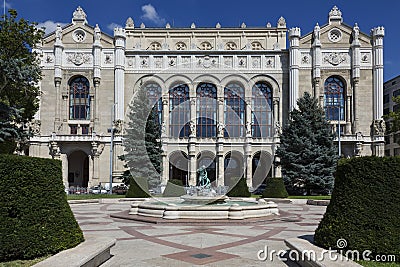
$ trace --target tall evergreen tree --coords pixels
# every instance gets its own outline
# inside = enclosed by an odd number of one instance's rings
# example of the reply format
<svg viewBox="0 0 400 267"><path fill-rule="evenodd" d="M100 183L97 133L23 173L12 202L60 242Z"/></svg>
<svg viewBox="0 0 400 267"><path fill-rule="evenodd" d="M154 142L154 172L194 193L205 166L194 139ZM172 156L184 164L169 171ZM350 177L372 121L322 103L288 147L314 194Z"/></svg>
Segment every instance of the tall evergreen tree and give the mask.
<svg viewBox="0 0 400 267"><path fill-rule="evenodd" d="M383 117L385 119L386 123L386 135L392 135L397 132L400 131L400 109L396 110L393 110ZM396 105L400 105L400 96L396 96L398 97L393 97L393 101ZM396 137L398 135L394 135L394 141L395 143L400 144L400 138Z"/></svg>
<svg viewBox="0 0 400 267"><path fill-rule="evenodd" d="M162 151L160 131L160 127L158 121L156 106L152 107L149 102L147 95L144 89L139 89L133 101L129 107L130 109L128 116L129 121L124 138L125 154L119 157L124 160L128 169L123 178L126 184L129 180L129 176L146 178L150 188L157 186L161 181L160 177L162 169Z"/></svg>
<svg viewBox="0 0 400 267"><path fill-rule="evenodd" d="M8 15L4 16L0 23L0 122L0 143L5 141L14 142L15 140L20 141L27 135L26 124L31 121L38 108L38 98L40 91L37 84L41 78L41 72L39 64L38 54L33 51L37 44L40 43L43 36L43 31L36 28L36 23L31 23L21 18L17 21L17 11L10 9Z"/></svg>
<svg viewBox="0 0 400 267"><path fill-rule="evenodd" d="M337 153L337 148L334 144L334 140L335 134L331 132L331 128L325 117L324 111L318 104L316 99L311 97L309 93L305 93L304 96L297 101L298 109L295 109L289 113L289 119L287 125L285 125L280 136L280 146L276 149L276 154L280 159L280 164L282 167L282 173L287 183L294 188L302 188L306 189L308 194L314 189L325 189L330 190L333 188L334 180L333 176L338 158Z"/></svg>

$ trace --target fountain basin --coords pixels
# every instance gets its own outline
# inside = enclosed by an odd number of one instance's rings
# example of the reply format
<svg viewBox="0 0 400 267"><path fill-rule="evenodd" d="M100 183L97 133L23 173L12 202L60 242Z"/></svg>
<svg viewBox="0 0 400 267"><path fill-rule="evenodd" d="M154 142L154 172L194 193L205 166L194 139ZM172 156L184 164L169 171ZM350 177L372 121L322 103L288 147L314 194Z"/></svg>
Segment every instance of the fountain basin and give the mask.
<svg viewBox="0 0 400 267"><path fill-rule="evenodd" d="M135 202L131 204L130 215L135 215L147 217L160 218L168 220L188 219L203 220L240 220L263 217L274 215L279 215L278 207L276 203L270 201L268 202L262 199L258 201L251 199L229 199L223 204L199 205L183 203L185 202L178 198L166 200L162 202L154 200L139 202Z"/></svg>

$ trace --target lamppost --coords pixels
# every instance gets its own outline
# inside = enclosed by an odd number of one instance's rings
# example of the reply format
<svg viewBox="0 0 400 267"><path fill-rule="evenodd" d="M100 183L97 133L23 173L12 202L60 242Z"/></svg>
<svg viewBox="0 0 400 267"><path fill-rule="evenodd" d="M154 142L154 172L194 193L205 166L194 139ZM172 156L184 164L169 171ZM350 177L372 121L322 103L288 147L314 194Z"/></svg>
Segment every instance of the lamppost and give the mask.
<svg viewBox="0 0 400 267"><path fill-rule="evenodd" d="M115 103L112 105L111 112L111 128L107 129L109 130L107 131L111 133L110 148L110 165L109 184L109 194L112 194L112 190L113 174L113 148L114 144L113 144L115 128L114 123L115 111L115 107L117 103Z"/></svg>
<svg viewBox="0 0 400 267"><path fill-rule="evenodd" d="M341 117L341 103L342 99L341 95L339 99L339 103L338 120L338 153L340 159L341 156L341 127L340 123Z"/></svg>

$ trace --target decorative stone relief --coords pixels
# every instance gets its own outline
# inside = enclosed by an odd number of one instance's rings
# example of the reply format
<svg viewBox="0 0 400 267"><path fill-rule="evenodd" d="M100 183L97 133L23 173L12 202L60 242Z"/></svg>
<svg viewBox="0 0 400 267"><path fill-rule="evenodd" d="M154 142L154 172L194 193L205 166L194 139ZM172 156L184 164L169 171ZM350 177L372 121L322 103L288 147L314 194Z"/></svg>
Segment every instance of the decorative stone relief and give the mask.
<svg viewBox="0 0 400 267"><path fill-rule="evenodd" d="M168 65L171 67L176 66L177 58L178 57L168 57Z"/></svg>
<svg viewBox="0 0 400 267"><path fill-rule="evenodd" d="M32 134L36 136L39 135L40 135L40 133L41 121L39 120L33 120L30 124L30 129Z"/></svg>
<svg viewBox="0 0 400 267"><path fill-rule="evenodd" d="M274 68L275 63L274 65L275 58L270 56L269 56L267 57L266 58L265 64L267 68Z"/></svg>
<svg viewBox="0 0 400 267"><path fill-rule="evenodd" d="M301 53L301 63L304 64L310 64L311 60L310 59L310 54L308 53Z"/></svg>
<svg viewBox="0 0 400 267"><path fill-rule="evenodd" d="M218 62L217 58L213 57L206 56L204 57L198 57L198 64L196 64L200 67L207 68L215 67L218 63Z"/></svg>
<svg viewBox="0 0 400 267"><path fill-rule="evenodd" d="M44 62L50 64L50 63L54 63L54 55L51 53L46 53L44 57Z"/></svg>
<svg viewBox="0 0 400 267"><path fill-rule="evenodd" d="M280 50L280 45L277 41L275 44L274 42L273 49L274 50Z"/></svg>
<svg viewBox="0 0 400 267"><path fill-rule="evenodd" d="M190 68L190 61L191 57L187 56L183 56L182 59L182 64L184 68Z"/></svg>
<svg viewBox="0 0 400 267"><path fill-rule="evenodd" d="M133 67L134 63L134 58L130 57L129 59L128 57L127 63L129 67Z"/></svg>
<svg viewBox="0 0 400 267"><path fill-rule="evenodd" d="M278 21L277 26L279 28L285 28L286 26L286 20L281 16Z"/></svg>
<svg viewBox="0 0 400 267"><path fill-rule="evenodd" d="M155 68L162 68L163 66L163 57L161 56L158 56L154 57L154 62Z"/></svg>
<svg viewBox="0 0 400 267"><path fill-rule="evenodd" d="M115 133L118 134L122 133L123 129L123 121L121 120L116 120L115 122L114 120L113 127L115 129Z"/></svg>
<svg viewBox="0 0 400 267"><path fill-rule="evenodd" d="M91 156L94 157L99 157L102 153L104 149L105 145L106 144L101 144L100 142L92 141L91 144L92 148L91 149L91 154L92 152Z"/></svg>
<svg viewBox="0 0 400 267"><path fill-rule="evenodd" d="M113 55L111 54L105 54L105 58L104 63L107 64L112 64L113 62Z"/></svg>
<svg viewBox="0 0 400 267"><path fill-rule="evenodd" d="M370 53L368 52L364 52L366 53L361 53L361 62L364 63L370 63Z"/></svg>
<svg viewBox="0 0 400 267"><path fill-rule="evenodd" d="M177 42L175 46L176 50L185 50L187 49L187 45L183 42Z"/></svg>
<svg viewBox="0 0 400 267"><path fill-rule="evenodd" d="M229 67L233 67L233 57L229 56L225 57L224 58L224 65Z"/></svg>
<svg viewBox="0 0 400 267"><path fill-rule="evenodd" d="M238 67L242 68L246 68L247 66L247 57L238 57Z"/></svg>
<svg viewBox="0 0 400 267"><path fill-rule="evenodd" d="M149 66L149 58L147 57L141 57L140 60L140 66L143 68L148 68Z"/></svg>
<svg viewBox="0 0 400 267"><path fill-rule="evenodd" d="M226 43L225 46L225 50L236 50L237 48L237 44L235 42L231 41L230 41Z"/></svg>
<svg viewBox="0 0 400 267"><path fill-rule="evenodd" d="M252 68L261 68L261 57L252 57Z"/></svg>
<svg viewBox="0 0 400 267"><path fill-rule="evenodd" d="M213 48L211 44L212 43L210 43L206 41L204 42L202 42L199 47L200 50L211 50Z"/></svg>
<svg viewBox="0 0 400 267"><path fill-rule="evenodd" d="M254 50L263 50L263 48L260 42L256 41L255 41L251 43L251 49Z"/></svg>
<svg viewBox="0 0 400 267"><path fill-rule="evenodd" d="M371 126L372 130L372 134L375 136L384 136L386 131L386 125L384 120L380 119L376 120L374 120Z"/></svg>
<svg viewBox="0 0 400 267"><path fill-rule="evenodd" d="M90 54L85 54L80 52L76 52L74 53L67 53L67 62L73 63L74 64L78 66L87 63L91 63L92 61L92 55Z"/></svg>
<svg viewBox="0 0 400 267"><path fill-rule="evenodd" d="M329 63L332 65L336 66L342 63L346 63L347 61L347 53L344 53L333 52L329 53L323 53L323 59L324 63Z"/></svg>
<svg viewBox="0 0 400 267"><path fill-rule="evenodd" d="M152 42L147 49L148 50L161 50L161 44L158 42Z"/></svg>

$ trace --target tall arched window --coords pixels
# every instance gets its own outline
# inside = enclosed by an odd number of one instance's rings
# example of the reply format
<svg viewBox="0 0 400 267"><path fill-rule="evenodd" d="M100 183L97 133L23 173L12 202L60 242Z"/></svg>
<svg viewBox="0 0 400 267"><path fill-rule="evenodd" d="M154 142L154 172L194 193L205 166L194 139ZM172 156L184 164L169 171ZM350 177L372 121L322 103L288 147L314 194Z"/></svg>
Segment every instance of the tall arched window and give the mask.
<svg viewBox="0 0 400 267"><path fill-rule="evenodd" d="M224 100L225 104L224 107L225 137L244 137L244 127L245 111L244 90L239 84L231 83L226 86L224 90Z"/></svg>
<svg viewBox="0 0 400 267"><path fill-rule="evenodd" d="M69 120L90 120L90 97L89 93L90 87L88 79L82 76L74 78L69 82L70 92L69 97L70 101L69 108Z"/></svg>
<svg viewBox="0 0 400 267"><path fill-rule="evenodd" d="M162 107L163 109L162 100L162 90L160 86L156 83L150 83L145 86L145 91L146 91L150 106L151 106L156 113L157 114L157 118L156 119L160 126L161 126L162 120Z"/></svg>
<svg viewBox="0 0 400 267"><path fill-rule="evenodd" d="M175 88L170 89L169 94L169 98L170 106L169 104L170 112L170 137L189 137L190 108L189 95L189 89L187 85L183 84L173 87Z"/></svg>
<svg viewBox="0 0 400 267"><path fill-rule="evenodd" d="M269 137L273 136L273 132L272 103L272 89L270 85L264 82L257 82L252 89L252 136L257 138L262 137Z"/></svg>
<svg viewBox="0 0 400 267"><path fill-rule="evenodd" d="M217 89L214 84L206 83L200 83L197 88L197 137L216 137L216 108Z"/></svg>
<svg viewBox="0 0 400 267"><path fill-rule="evenodd" d="M344 93L344 84L342 80L337 76L332 76L325 80L324 89L324 107L327 120L335 120L335 121L339 120L343 121L345 116L344 109L345 104ZM339 117L339 109L340 111L340 120Z"/></svg>

